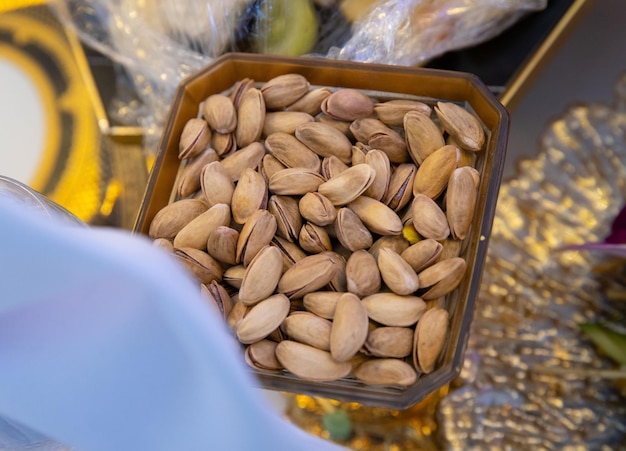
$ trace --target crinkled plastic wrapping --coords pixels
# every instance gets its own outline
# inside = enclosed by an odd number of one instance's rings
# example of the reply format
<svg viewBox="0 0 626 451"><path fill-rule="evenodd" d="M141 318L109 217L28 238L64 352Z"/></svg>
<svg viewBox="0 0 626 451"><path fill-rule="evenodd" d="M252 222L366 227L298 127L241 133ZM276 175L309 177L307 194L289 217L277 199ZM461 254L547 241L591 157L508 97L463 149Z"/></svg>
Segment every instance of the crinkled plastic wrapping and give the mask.
<svg viewBox="0 0 626 451"><path fill-rule="evenodd" d="M182 79L195 72L221 54L230 51L244 51L290 55L312 55L344 60L401 65L419 65L448 51L474 45L497 35L527 13L545 8L548 0L208 0L56 0L57 12L64 23L74 29L83 42L104 54L126 72L140 101L132 103L119 98L111 102L111 115L121 121L134 124L136 120L145 130L148 149L154 145L176 87Z"/></svg>

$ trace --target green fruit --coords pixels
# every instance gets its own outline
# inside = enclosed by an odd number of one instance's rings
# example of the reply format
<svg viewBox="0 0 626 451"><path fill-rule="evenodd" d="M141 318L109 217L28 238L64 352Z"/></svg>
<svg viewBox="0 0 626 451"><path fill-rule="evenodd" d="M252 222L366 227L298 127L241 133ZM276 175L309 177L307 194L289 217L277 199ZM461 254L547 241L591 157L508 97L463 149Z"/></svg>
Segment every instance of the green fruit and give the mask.
<svg viewBox="0 0 626 451"><path fill-rule="evenodd" d="M310 51L316 43L318 26L315 10L310 0L263 0L259 6L257 14L257 31L254 38L254 48L257 53L291 56L299 56Z"/></svg>
<svg viewBox="0 0 626 451"><path fill-rule="evenodd" d="M599 324L586 323L579 326L584 333L607 355L617 362L622 365L626 365L626 336L607 327Z"/></svg>
<svg viewBox="0 0 626 451"><path fill-rule="evenodd" d="M328 432L331 439L336 440L344 440L350 437L352 430L352 424L349 415L344 411L338 410L324 415L322 421L324 429Z"/></svg>

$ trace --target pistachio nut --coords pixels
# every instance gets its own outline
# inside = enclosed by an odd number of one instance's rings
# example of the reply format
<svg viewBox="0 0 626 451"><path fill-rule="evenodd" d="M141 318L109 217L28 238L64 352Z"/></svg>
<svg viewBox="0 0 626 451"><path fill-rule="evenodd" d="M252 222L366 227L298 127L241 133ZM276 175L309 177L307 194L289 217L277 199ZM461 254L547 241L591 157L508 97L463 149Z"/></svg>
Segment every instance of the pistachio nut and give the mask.
<svg viewBox="0 0 626 451"><path fill-rule="evenodd" d="M438 149L445 145L444 139L439 127L435 124L431 118L417 111L409 111L404 118L404 126L406 143L411 159L418 165L422 164L426 157Z"/></svg>
<svg viewBox="0 0 626 451"><path fill-rule="evenodd" d="M434 263L442 252L443 246L440 242L430 238L421 240L410 246L399 255L408 263L415 272L419 272Z"/></svg>
<svg viewBox="0 0 626 451"><path fill-rule="evenodd" d="M389 158L383 151L376 149L371 149L365 156L365 163L371 166L375 171L375 177L373 182L364 193L364 195L377 200L381 200L385 194L389 185L391 174L391 168Z"/></svg>
<svg viewBox="0 0 626 451"><path fill-rule="evenodd" d="M237 113L234 105L232 101L228 96L221 94L212 94L202 104L201 108L202 114L212 130L224 134L234 132L237 125Z"/></svg>
<svg viewBox="0 0 626 451"><path fill-rule="evenodd" d="M261 340L267 337L276 330L288 315L290 306L289 299L285 296L281 294L275 294L259 302L250 308L243 318L239 322L235 331L237 337L240 342L244 344L250 344Z"/></svg>
<svg viewBox="0 0 626 451"><path fill-rule="evenodd" d="M236 185L232 196L231 207L233 220L238 224L244 224L257 210L266 208L268 200L268 187L266 181L260 173L251 168L247 168L242 173Z"/></svg>
<svg viewBox="0 0 626 451"><path fill-rule="evenodd" d="M178 261L186 267L201 284L208 284L215 280L216 281L221 281L223 271L219 263L205 252L194 248L175 248L174 254Z"/></svg>
<svg viewBox="0 0 626 451"><path fill-rule="evenodd" d="M403 120L406 113L410 111L417 111L428 116L432 113L432 109L428 104L418 101L406 99L393 99L387 101L375 104L374 109L375 113L379 120L386 124L386 125L399 127L403 126Z"/></svg>
<svg viewBox="0 0 626 451"><path fill-rule="evenodd" d="M304 295L303 300L303 305L306 310L316 315L326 319L332 320L334 316L336 305L339 299L344 293L333 291L316 291Z"/></svg>
<svg viewBox="0 0 626 451"><path fill-rule="evenodd" d="M244 224L241 230L237 246L236 260L247 266L257 253L265 246L270 243L276 232L277 228L275 217L268 210L256 210Z"/></svg>
<svg viewBox="0 0 626 451"><path fill-rule="evenodd" d="M283 195L303 195L309 192L317 190L319 186L325 182L324 178L315 170L299 167L295 167L278 171L269 179L269 188L274 194Z"/></svg>
<svg viewBox="0 0 626 451"><path fill-rule="evenodd" d="M224 286L219 283L215 280L214 280L208 284L201 284L202 292L206 299L214 305L215 305L223 318L226 319L231 312L233 304L232 300Z"/></svg>
<svg viewBox="0 0 626 451"><path fill-rule="evenodd" d="M252 305L270 296L275 290L282 275L282 255L276 247L265 245L255 256L249 263L243 276L239 290L239 300L245 304Z"/></svg>
<svg viewBox="0 0 626 451"><path fill-rule="evenodd" d="M289 340L284 340L277 344L275 353L278 360L288 371L301 378L307 380L320 382L337 380L348 375L352 368L350 362L338 362L334 360L329 352L304 344Z"/></svg>
<svg viewBox="0 0 626 451"><path fill-rule="evenodd" d="M423 299L428 300L437 298L450 292L456 288L463 279L467 265L466 261L460 257L455 257L444 260L442 260L421 271L418 275L420 286L424 291L421 295Z"/></svg>
<svg viewBox="0 0 626 451"><path fill-rule="evenodd" d="M383 203L372 198L363 195L358 197L350 202L347 207L355 213L359 218L368 228L372 232L382 235L397 235L402 233L403 226L400 217L392 210Z"/></svg>
<svg viewBox="0 0 626 451"><path fill-rule="evenodd" d="M351 160L351 151L352 145L349 139L342 132L331 126L320 122L306 122L298 126L295 130L295 137L301 142L318 155L322 157L329 157L334 155L344 163L348 164Z"/></svg>
<svg viewBox="0 0 626 451"><path fill-rule="evenodd" d="M235 83L229 96L236 109L238 108L242 97L245 92L250 89L254 87L255 81L249 78L243 78Z"/></svg>
<svg viewBox="0 0 626 451"><path fill-rule="evenodd" d="M407 240L403 235L383 235L376 240L367 251L377 260L378 258L378 254L380 249L388 248L399 254L400 254L409 247L410 244Z"/></svg>
<svg viewBox="0 0 626 451"><path fill-rule="evenodd" d="M335 156L332 156L323 158L321 165L321 173L327 180L333 177L338 175L342 172L348 169L348 165L344 163Z"/></svg>
<svg viewBox="0 0 626 451"><path fill-rule="evenodd" d="M330 333L330 353L334 360L340 362L345 362L350 360L359 350L363 345L367 337L369 324L367 311L359 298L352 293L345 293L338 299Z"/></svg>
<svg viewBox="0 0 626 451"><path fill-rule="evenodd" d="M283 258L283 273L289 268L296 262L300 260L306 256L305 252L296 244L278 236L276 236L272 239L271 244L279 249Z"/></svg>
<svg viewBox="0 0 626 451"><path fill-rule="evenodd" d="M293 103L285 107L285 111L299 111L307 113L313 116L318 115L321 111L321 105L324 99L331 94L331 90L326 87L322 87L318 88L312 89L299 99Z"/></svg>
<svg viewBox="0 0 626 451"><path fill-rule="evenodd" d="M411 201L413 192L412 191L414 180L417 170L417 165L410 163L402 163L404 164L399 164L391 174L387 190L381 201L397 213L401 210Z"/></svg>
<svg viewBox="0 0 626 451"><path fill-rule="evenodd" d="M291 313L283 322L280 327L284 334L288 336L289 338L298 342L306 344L325 351L330 351L330 340L332 323L328 320L309 312L299 311Z"/></svg>
<svg viewBox="0 0 626 451"><path fill-rule="evenodd" d="M160 238L173 239L180 230L195 218L207 210L208 206L203 200L197 199L182 199L166 206L157 212L150 224L148 235L152 238Z"/></svg>
<svg viewBox="0 0 626 451"><path fill-rule="evenodd" d="M417 370L424 373L429 373L433 371L438 357L443 348L448 331L449 315L447 311L441 308L436 307L426 311L417 324L414 335L413 355L414 365Z"/></svg>
<svg viewBox="0 0 626 451"><path fill-rule="evenodd" d="M158 238L154 239L152 244L156 247L162 249L167 252L173 253L174 251L174 247L172 241L168 239L162 238Z"/></svg>
<svg viewBox="0 0 626 451"><path fill-rule="evenodd" d="M321 162L319 156L302 143L295 137L286 133L279 132L268 135L265 141L265 146L268 152L272 155L288 168L304 168L315 172L319 171Z"/></svg>
<svg viewBox="0 0 626 451"><path fill-rule="evenodd" d="M209 234L220 226L226 226L230 224L231 218L230 207L225 204L216 204L186 224L176 235L173 243L176 248L190 247L203 250L206 249Z"/></svg>
<svg viewBox="0 0 626 451"><path fill-rule="evenodd" d="M311 253L318 253L332 250L332 246L331 239L325 229L311 222L307 222L300 228L299 241L300 247L305 251Z"/></svg>
<svg viewBox="0 0 626 451"><path fill-rule="evenodd" d="M444 145L426 157L417 170L414 181L413 190L414 194L420 193L425 195L435 200L446 188L452 172L456 169L460 151L455 147L451 145Z"/></svg>
<svg viewBox="0 0 626 451"><path fill-rule="evenodd" d="M339 242L347 249L351 251L355 251L361 249L367 249L372 245L373 239L371 233L355 213L347 207L337 209L337 216L334 228L334 232Z"/></svg>
<svg viewBox="0 0 626 451"><path fill-rule="evenodd" d="M415 383L417 379L417 374L413 368L403 360L387 358L369 360L363 363L355 370L354 375L360 381L372 385L395 386L409 386Z"/></svg>
<svg viewBox="0 0 626 451"><path fill-rule="evenodd" d="M338 259L329 253L321 253L304 257L288 269L282 276L278 284L278 292L283 293L290 298L300 298L306 294L320 289L328 284L335 276L339 268L340 263Z"/></svg>
<svg viewBox="0 0 626 451"><path fill-rule="evenodd" d="M312 123L314 120L313 116L307 113L298 111L277 111L273 112L267 112L265 116L265 122L263 128L263 135L268 136L274 133L279 132L290 134L293 134L299 126L305 123Z"/></svg>
<svg viewBox="0 0 626 451"><path fill-rule="evenodd" d="M254 142L225 157L220 163L221 163L233 182L239 180L241 173L248 168L257 168L261 162L265 153L265 149L261 143L257 142Z"/></svg>
<svg viewBox="0 0 626 451"><path fill-rule="evenodd" d="M298 201L298 208L300 213L303 218L312 223L322 227L331 224L335 221L337 214L336 210L331 201L321 193L317 192L308 192Z"/></svg>
<svg viewBox="0 0 626 451"><path fill-rule="evenodd" d="M206 149L210 142L211 138L211 132L206 121L200 118L191 118L184 125L179 143L179 151L178 156L181 160L189 158L193 158L199 155Z"/></svg>
<svg viewBox="0 0 626 451"><path fill-rule="evenodd" d="M411 211L412 219L412 223L418 233L425 238L431 238L439 241L448 237L450 233L448 222L445 214L436 202L424 194L419 193L414 196Z"/></svg>
<svg viewBox="0 0 626 451"><path fill-rule="evenodd" d="M218 160L219 159L217 153L212 149L208 148L195 158L188 160L181 173L178 183L178 198L185 198L190 196L197 192L201 187L201 173L205 165Z"/></svg>
<svg viewBox="0 0 626 451"><path fill-rule="evenodd" d="M243 319L250 309L250 307L242 303L237 300L230 298L234 301L230 312L227 317L227 323L229 327L234 332L241 321Z"/></svg>
<svg viewBox="0 0 626 451"><path fill-rule="evenodd" d="M347 287L348 291L353 293L360 297L371 295L380 291L381 285L381 277L376 260L368 251L362 249L354 252L350 255L347 261L346 270Z"/></svg>
<svg viewBox="0 0 626 451"><path fill-rule="evenodd" d="M365 192L373 182L376 174L373 168L366 164L359 164L349 168L338 175L319 185L317 190L331 201L333 205L340 206L348 204Z"/></svg>
<svg viewBox="0 0 626 451"><path fill-rule="evenodd" d="M263 158L262 162L260 166L260 170L263 176L268 182L272 175L281 170L287 168L271 154L266 154Z"/></svg>
<svg viewBox="0 0 626 451"><path fill-rule="evenodd" d="M245 352L245 362L251 367L258 370L265 371L277 372L283 368L282 366L275 356L275 351L277 343L267 339L263 339L247 346Z"/></svg>
<svg viewBox="0 0 626 451"><path fill-rule="evenodd" d="M202 170L200 176L200 183L203 194L209 206L220 204L225 204L230 205L235 187L234 183L224 167L219 161L214 161L206 165Z"/></svg>
<svg viewBox="0 0 626 451"><path fill-rule="evenodd" d="M238 264L233 266L228 267L223 273L223 281L229 285L235 288L240 288L242 280L246 270L246 267L242 264Z"/></svg>
<svg viewBox="0 0 626 451"><path fill-rule="evenodd" d="M440 102L435 106L434 110L443 127L454 139L462 148L472 151L480 151L484 145L485 139L485 134L482 126L479 120L471 113L461 106L451 102Z"/></svg>
<svg viewBox="0 0 626 451"><path fill-rule="evenodd" d="M213 132L211 140L211 147L220 157L224 158L237 150L237 145L235 133L221 133Z"/></svg>
<svg viewBox="0 0 626 451"><path fill-rule="evenodd" d="M236 258L236 250L239 237L239 232L232 228L225 226L219 226L209 234L206 247L207 253L217 260L230 265L236 265L238 262Z"/></svg>
<svg viewBox="0 0 626 451"><path fill-rule="evenodd" d="M368 316L373 320L386 326L409 327L416 323L425 311L426 307L424 300L420 297L412 295L403 296L392 293L381 292L363 298L362 301L368 312Z"/></svg>
<svg viewBox="0 0 626 451"><path fill-rule="evenodd" d="M374 102L365 94L360 90L349 88L344 88L334 92L324 99L321 105L322 112L334 119L346 121L353 121L360 118L369 116L374 113Z"/></svg>
<svg viewBox="0 0 626 451"><path fill-rule="evenodd" d="M408 295L414 293L419 287L419 280L417 275L407 262L398 254L389 248L384 248L379 250L377 263L382 278L388 288L395 293L399 295Z"/></svg>
<svg viewBox="0 0 626 451"><path fill-rule="evenodd" d="M262 93L257 88L251 87L242 93L237 109L237 125L235 131L235 140L238 146L242 148L258 141L262 134L265 119L266 107Z"/></svg>
<svg viewBox="0 0 626 451"><path fill-rule="evenodd" d="M413 348L414 332L412 328L406 327L394 327L384 326L375 328L369 332L364 345L365 349L371 356L393 358L403 358L411 355Z"/></svg>
<svg viewBox="0 0 626 451"><path fill-rule="evenodd" d="M277 228L277 235L291 242L298 241L302 225L302 219L299 210L298 202L295 198L288 196L276 195L272 195L269 200L268 205L268 211L276 218Z"/></svg>
<svg viewBox="0 0 626 451"><path fill-rule="evenodd" d="M460 240L464 239L469 231L474 214L478 195L478 187L476 181L477 171L469 166L465 166L454 170L450 177L446 197L446 216L449 224L452 237L456 238Z"/></svg>
<svg viewBox="0 0 626 451"><path fill-rule="evenodd" d="M308 93L310 84L308 80L303 75L293 73L276 76L265 83L261 88L261 92L265 101L265 104L268 110L278 110L286 107L294 103Z"/></svg>

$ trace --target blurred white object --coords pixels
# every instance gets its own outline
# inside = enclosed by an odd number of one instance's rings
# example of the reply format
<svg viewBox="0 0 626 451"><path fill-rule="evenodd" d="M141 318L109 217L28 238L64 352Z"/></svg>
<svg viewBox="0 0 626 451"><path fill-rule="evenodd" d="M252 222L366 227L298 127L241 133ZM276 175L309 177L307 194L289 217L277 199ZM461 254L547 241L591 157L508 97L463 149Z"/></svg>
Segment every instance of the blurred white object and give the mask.
<svg viewBox="0 0 626 451"><path fill-rule="evenodd" d="M226 327L203 300L195 282L168 254L154 247L148 240L117 229L70 227L53 217L47 219L10 196L0 196L0 392L0 414L10 427L14 421L21 425L51 438L47 448L34 446L22 449L74 449L84 451L168 451L273 449L278 450L337 450L338 446L308 434L278 416L255 386Z"/></svg>

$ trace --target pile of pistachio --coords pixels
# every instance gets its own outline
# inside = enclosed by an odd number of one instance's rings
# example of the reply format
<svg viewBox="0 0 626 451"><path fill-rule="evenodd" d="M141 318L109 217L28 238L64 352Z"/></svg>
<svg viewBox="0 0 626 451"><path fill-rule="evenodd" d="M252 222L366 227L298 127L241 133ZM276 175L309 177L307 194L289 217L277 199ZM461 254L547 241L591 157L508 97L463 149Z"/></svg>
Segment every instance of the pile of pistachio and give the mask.
<svg viewBox="0 0 626 451"><path fill-rule="evenodd" d="M199 116L188 121L180 138L179 157L183 163L177 179L175 200L155 215L148 232L156 244L169 248L197 278L207 299L217 308L245 349L245 360L258 371L289 372L308 381L330 381L348 377L373 385L409 386L421 375L434 370L448 333L449 324L446 297L465 277L466 261L459 257L462 241L468 233L476 205L480 173L472 166L485 141L484 128L474 115L455 103L398 99L376 99L357 89L314 87L300 74L285 74L262 84L244 78L223 94L210 95L201 105Z"/></svg>

